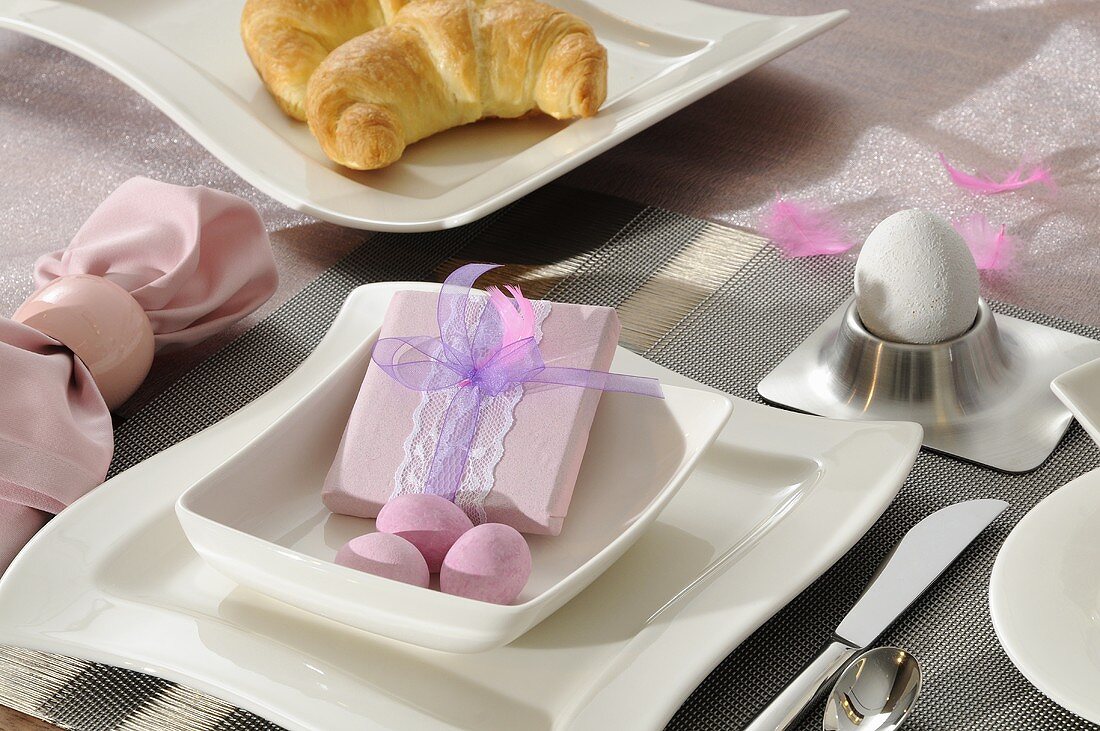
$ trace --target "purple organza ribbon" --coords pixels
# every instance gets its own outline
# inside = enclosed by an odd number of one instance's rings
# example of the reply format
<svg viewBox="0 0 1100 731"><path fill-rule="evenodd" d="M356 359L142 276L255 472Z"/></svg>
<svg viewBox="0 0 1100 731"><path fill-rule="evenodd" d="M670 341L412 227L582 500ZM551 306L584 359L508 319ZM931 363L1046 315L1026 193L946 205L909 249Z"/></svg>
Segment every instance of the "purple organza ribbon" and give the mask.
<svg viewBox="0 0 1100 731"><path fill-rule="evenodd" d="M459 489L477 427L483 398L496 396L515 385L528 384L554 384L664 398L660 383L655 379L574 368L545 366L534 337L503 345L504 327L500 314L487 302L471 337L467 324L467 309L474 283L480 276L499 265L469 264L454 271L444 282L437 303L437 317L440 337L423 336L383 338L376 343L372 355L374 362L396 381L413 390L428 392L456 388L455 393L447 409L424 489L426 493L437 494L453 501Z"/></svg>

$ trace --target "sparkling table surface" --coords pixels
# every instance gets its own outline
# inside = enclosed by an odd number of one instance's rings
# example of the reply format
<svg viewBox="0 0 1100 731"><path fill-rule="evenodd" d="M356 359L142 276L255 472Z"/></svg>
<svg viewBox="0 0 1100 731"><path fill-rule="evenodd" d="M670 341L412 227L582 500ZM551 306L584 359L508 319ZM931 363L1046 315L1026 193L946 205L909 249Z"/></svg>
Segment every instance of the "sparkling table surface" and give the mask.
<svg viewBox="0 0 1100 731"><path fill-rule="evenodd" d="M775 191L832 205L861 238L884 216L902 207L921 206L955 217L976 209L1007 226L1023 242L1014 269L985 279L985 296L1100 326L1100 300L1096 296L1100 255L1100 5L1090 0L915 0L910 2L721 0L720 4L758 12L799 14L851 7L853 17L840 27L718 91L567 175L564 182L730 225L752 228ZM271 233L282 278L279 292L264 308L215 341L159 361L150 380L127 409L136 408L180 374L258 320L371 234L313 220L268 198L237 177L144 99L104 72L58 49L4 30L0 33L0 309L11 312L31 290L30 272L36 256L64 245L89 213L115 187L130 176L144 175L179 184L202 184L240 194L258 206ZM1042 156L1051 166L1061 188L1056 196L1018 194L977 199L950 186L934 154L940 150L965 169L1008 170L1024 155ZM24 724L0 710L0 729Z"/></svg>

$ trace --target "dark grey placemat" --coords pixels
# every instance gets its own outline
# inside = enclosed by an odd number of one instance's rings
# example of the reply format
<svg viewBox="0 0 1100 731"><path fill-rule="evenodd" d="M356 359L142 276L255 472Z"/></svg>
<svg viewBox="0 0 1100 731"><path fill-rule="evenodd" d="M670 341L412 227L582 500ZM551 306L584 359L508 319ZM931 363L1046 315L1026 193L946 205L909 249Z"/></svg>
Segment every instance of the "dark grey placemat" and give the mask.
<svg viewBox="0 0 1100 731"><path fill-rule="evenodd" d="M785 260L751 234L627 202L552 185L484 221L444 233L375 236L239 340L192 371L118 428L114 474L219 420L279 382L314 348L351 288L372 281L440 278L462 260L490 260L511 264L506 277L519 279L531 295L617 307L624 322L624 342L657 362L740 397L756 400L755 384L850 293L851 261L842 259ZM1095 729L1048 702L1013 668L995 640L987 609L987 583L992 562L1010 527L1036 502L1070 479L1100 464L1100 453L1075 425L1049 462L1028 476L1010 476L923 452L894 505L851 552L726 659L687 700L668 726L672 729L738 729L807 661L857 596L882 556L914 522L942 505L975 497L1005 497L1013 506L882 639L914 651L926 669L927 683L912 729ZM67 727L99 731L119 729L274 729L263 720L184 687L137 673L14 648L0 648L0 702ZM1098 338L1100 331L998 306L998 310ZM818 708L801 725L806 730L820 727Z"/></svg>

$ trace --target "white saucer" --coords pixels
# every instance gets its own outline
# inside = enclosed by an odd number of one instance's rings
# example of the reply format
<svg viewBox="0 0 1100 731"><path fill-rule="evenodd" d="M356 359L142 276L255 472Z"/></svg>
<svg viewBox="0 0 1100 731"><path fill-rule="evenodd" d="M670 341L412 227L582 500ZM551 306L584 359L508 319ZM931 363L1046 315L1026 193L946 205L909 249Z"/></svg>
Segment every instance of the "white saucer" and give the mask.
<svg viewBox="0 0 1100 731"><path fill-rule="evenodd" d="M689 0L557 0L553 3L591 23L609 55L608 100L597 116L567 124L544 117L522 120L492 120L454 129L411 146L401 160L383 171L353 172L327 160L304 124L288 118L264 89L244 50L238 31L243 0L82 0L6 0L0 4L0 25L57 45L101 67L143 95L246 181L289 207L341 225L375 230L417 231L447 228L476 220L560 176L727 83L840 23L847 11L804 17L769 16L728 10Z"/></svg>
<svg viewBox="0 0 1100 731"><path fill-rule="evenodd" d="M1018 523L1002 547L992 571L990 583L990 606L994 628L1009 658L1038 689L1061 706L1094 723L1100 723L1100 469L1074 479L1038 504Z"/></svg>
<svg viewBox="0 0 1100 731"><path fill-rule="evenodd" d="M355 631L238 586L209 567L191 548L173 512L182 491L222 464L349 359L377 327L393 291L428 285L380 284L355 289L329 333L303 365L271 391L218 424L126 471L73 505L37 535L0 580L0 642L131 668L186 684L239 705L293 731L347 729L659 729L717 663L851 547L890 503L909 471L919 447L921 430L911 423L829 421L735 399L735 415L685 484L636 544L603 575L552 616L506 647L472 656L441 653ZM615 370L659 377L665 383L699 386L634 354L622 353Z"/></svg>

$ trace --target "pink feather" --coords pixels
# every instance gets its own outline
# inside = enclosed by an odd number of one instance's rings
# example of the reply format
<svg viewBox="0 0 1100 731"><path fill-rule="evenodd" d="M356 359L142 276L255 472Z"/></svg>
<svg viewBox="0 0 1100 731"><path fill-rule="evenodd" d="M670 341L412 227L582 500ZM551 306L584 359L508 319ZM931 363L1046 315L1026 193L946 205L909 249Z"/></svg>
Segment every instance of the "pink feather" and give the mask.
<svg viewBox="0 0 1100 731"><path fill-rule="evenodd" d="M823 210L803 202L785 199L777 195L763 215L759 225L760 231L789 257L803 257L819 255L832 255L842 253L851 248L854 244L830 214Z"/></svg>
<svg viewBox="0 0 1100 731"><path fill-rule="evenodd" d="M999 271L1011 267L1014 259L1014 251L1018 244L1018 240L1006 231L1006 226L992 224L982 213L974 213L969 216L955 221L952 224L955 229L965 240L974 257L978 269L982 271Z"/></svg>
<svg viewBox="0 0 1100 731"><path fill-rule="evenodd" d="M507 284L505 287L514 299L510 299L499 288L492 286L486 288L491 302L500 315L503 330L501 347L533 337L535 333L535 317L532 303L523 295L521 289L517 286Z"/></svg>
<svg viewBox="0 0 1100 731"><path fill-rule="evenodd" d="M943 153L936 153L953 182L959 187L979 195L990 195L1019 190L1034 184L1040 184L1053 192L1056 188L1050 169L1041 163L1022 163L1014 170L1010 172L1001 180L997 180L986 174L973 175L960 171L949 163Z"/></svg>

